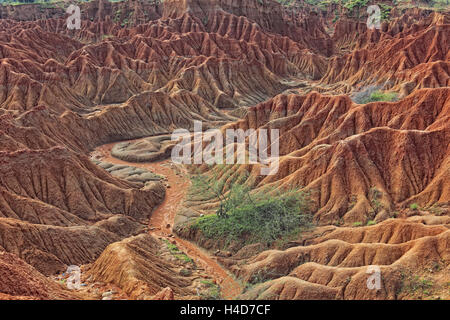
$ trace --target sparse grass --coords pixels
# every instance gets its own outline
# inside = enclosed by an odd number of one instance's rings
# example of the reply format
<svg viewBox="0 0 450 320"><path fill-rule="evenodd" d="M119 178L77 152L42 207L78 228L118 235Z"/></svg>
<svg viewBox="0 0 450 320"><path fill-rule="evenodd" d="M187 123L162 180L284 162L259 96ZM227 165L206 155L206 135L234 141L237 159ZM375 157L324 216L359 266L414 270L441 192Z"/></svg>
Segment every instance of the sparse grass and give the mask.
<svg viewBox="0 0 450 320"><path fill-rule="evenodd" d="M201 294L201 299L204 300L220 300L221 298L221 290L219 285L215 284L210 280L201 280L201 283L207 287L208 289L207 293L205 294Z"/></svg>
<svg viewBox="0 0 450 320"><path fill-rule="evenodd" d="M416 211L420 208L419 207L418 204L414 203L410 205L410 209Z"/></svg>
<svg viewBox="0 0 450 320"><path fill-rule="evenodd" d="M380 86L368 86L355 93L351 95L352 99L355 103L362 104L366 104L371 102L384 101L390 102L397 101L398 97L398 93L395 92L383 91Z"/></svg>
<svg viewBox="0 0 450 320"><path fill-rule="evenodd" d="M214 283L210 280L201 280L200 282L205 285L209 287L214 285Z"/></svg>
<svg viewBox="0 0 450 320"><path fill-rule="evenodd" d="M441 263L438 261L433 261L431 264L430 272L432 272L432 273L441 271L442 267Z"/></svg>
<svg viewBox="0 0 450 320"><path fill-rule="evenodd" d="M349 200L350 200L349 204L348 205L348 210L352 210L355 206L357 203L357 197L356 195L352 195Z"/></svg>
<svg viewBox="0 0 450 320"><path fill-rule="evenodd" d="M177 259L181 260L187 263L193 263L193 260L185 254L184 253L180 254L174 255Z"/></svg>
<svg viewBox="0 0 450 320"><path fill-rule="evenodd" d="M263 268L254 274L252 276L248 281L244 283L244 288L243 292L247 292L254 288L255 287L263 283L272 279L278 278L283 276L283 274L267 270L267 268Z"/></svg>
<svg viewBox="0 0 450 320"><path fill-rule="evenodd" d="M416 275L417 276L411 276L404 278L403 282L402 291L406 292L410 294L418 294L416 293L427 295L431 295L431 291L430 290L433 286L433 281Z"/></svg>
<svg viewBox="0 0 450 320"><path fill-rule="evenodd" d="M243 291L244 293L249 291L253 289L256 286L260 284L265 282L264 280L260 280L260 281L257 280L253 282L245 282L245 283Z"/></svg>
<svg viewBox="0 0 450 320"><path fill-rule="evenodd" d="M380 211L383 208L381 203L380 199L382 196L383 195L381 191L379 191L376 187L372 187L369 191L369 198L371 203L372 209L370 219L374 218Z"/></svg>
<svg viewBox="0 0 450 320"><path fill-rule="evenodd" d="M166 243L166 244L168 248L171 253L176 253L180 252L177 246L173 244L169 241L165 239L162 240Z"/></svg>
<svg viewBox="0 0 450 320"><path fill-rule="evenodd" d="M445 211L444 210L444 209L439 207L439 206L435 204L430 208L428 208L428 211L437 216L439 216L443 215Z"/></svg>
<svg viewBox="0 0 450 320"><path fill-rule="evenodd" d="M367 222L367 226L369 226L376 225L376 222L374 220L370 220Z"/></svg>
<svg viewBox="0 0 450 320"><path fill-rule="evenodd" d="M361 222L354 222L353 225L353 227L359 227L363 225L363 223Z"/></svg>
<svg viewBox="0 0 450 320"><path fill-rule="evenodd" d="M169 241L165 239L163 239L172 255L177 258L177 259L187 263L194 263L194 261L184 253L180 251L178 247Z"/></svg>

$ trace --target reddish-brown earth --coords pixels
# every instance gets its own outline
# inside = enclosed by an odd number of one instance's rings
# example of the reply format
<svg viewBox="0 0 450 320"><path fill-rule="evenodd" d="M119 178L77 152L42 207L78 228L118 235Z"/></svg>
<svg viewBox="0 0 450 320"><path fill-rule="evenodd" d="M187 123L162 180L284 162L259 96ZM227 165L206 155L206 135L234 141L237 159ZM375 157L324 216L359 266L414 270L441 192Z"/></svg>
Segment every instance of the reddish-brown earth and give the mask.
<svg viewBox="0 0 450 320"><path fill-rule="evenodd" d="M13 300L17 299L22 300L62 299L76 299L89 298L89 296L79 294L72 292L48 279L31 266L16 256L16 255L5 252L0 252L0 275L2 280L0 283L0 296L1 300Z"/></svg>
<svg viewBox="0 0 450 320"><path fill-rule="evenodd" d="M284 251L265 251L241 266L236 268L236 272L245 279L264 279L270 281L257 285L242 296L242 298L294 299L397 299L411 294L405 284L412 278L419 275L431 282L436 295L431 298L449 299L448 288L443 279L448 279L449 271L449 234L448 225L431 226L405 221L389 220L375 226L360 228L339 228L311 240L307 245L295 247ZM368 290L366 282L370 265L380 266L383 282L381 290ZM419 292L425 296L430 294Z"/></svg>
<svg viewBox="0 0 450 320"><path fill-rule="evenodd" d="M118 291L114 298L141 299L197 299L209 292L199 279L215 282L222 288L222 297L297 299L390 299L448 297L449 266L450 138L450 18L449 13L414 9L392 11L380 30L368 30L363 20L342 18L332 23L334 10L345 11L336 5L319 14L301 0L289 8L270 0L172 0L159 4L132 0L118 3L95 1L82 4L82 29L68 31L63 7L44 8L39 5L0 6L0 272L8 280L0 282L0 299L102 299L102 291ZM214 210L214 201L200 204L187 201L189 185L187 168L172 165L167 159L171 146L153 139L179 128L193 129L193 120L203 121L204 128L281 129L280 168L275 176L259 176L259 165L228 166L222 173L231 177L249 172L253 188L271 185L280 190L289 185L311 192L316 229L289 243L289 248L243 247L218 257L197 246L218 247L198 234L172 234L172 229ZM398 93L399 101L358 104L349 99L371 86ZM68 291L54 279L70 265L82 265L84 288L78 292ZM382 290L369 292L365 286L366 268L373 263L381 267L385 282ZM432 294L405 289L417 276L432 280ZM352 224L373 222L377 225L355 228ZM253 284L244 293L240 281ZM178 259L185 254L193 261ZM170 245L179 247L175 255Z"/></svg>
<svg viewBox="0 0 450 320"><path fill-rule="evenodd" d="M103 161L109 162L121 165L126 164L144 168L162 175L167 179L167 187L166 196L164 200L153 213L149 221L149 226L150 234L155 237L169 239L191 258L208 273L221 288L222 292L222 297L226 299L231 299L237 296L241 291L241 286L230 276L226 270L217 263L216 259L211 258L208 254L194 244L180 238L172 233L172 229L176 215L181 208L181 204L187 193L190 183L183 169L173 164L169 161L139 164L135 163L129 163L110 156L113 144L109 144L101 147L97 149Z"/></svg>
<svg viewBox="0 0 450 320"><path fill-rule="evenodd" d="M419 90L399 102L359 104L353 103L348 96L330 96L317 93L281 95L249 109L244 119L223 128L253 129L276 128L280 130L280 162L278 172L274 175L252 179L255 188L273 184L277 186L297 186L311 192L317 208L315 217L322 223L333 223L340 219L349 222L374 220L381 221L389 217L389 213L416 203L424 207L447 204L450 196L447 184L449 180L450 109L450 90L445 88ZM247 170L257 175L261 167L236 165L230 169L233 173L228 179ZM379 192L377 199L373 199L371 192L376 188ZM376 207L373 200L379 200L380 204Z"/></svg>

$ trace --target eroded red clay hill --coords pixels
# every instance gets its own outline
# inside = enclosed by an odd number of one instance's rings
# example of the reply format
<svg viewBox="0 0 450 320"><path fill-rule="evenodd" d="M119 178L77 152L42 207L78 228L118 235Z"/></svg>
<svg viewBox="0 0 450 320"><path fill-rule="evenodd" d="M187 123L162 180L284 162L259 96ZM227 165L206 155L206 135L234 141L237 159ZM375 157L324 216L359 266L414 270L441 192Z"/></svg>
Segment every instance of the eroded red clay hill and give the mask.
<svg viewBox="0 0 450 320"><path fill-rule="evenodd" d="M313 93L306 95L282 95L249 109L247 116L243 120L223 128L257 129L280 129L280 152L279 171L274 175L265 177L259 176L260 166L235 166L226 170L240 174L246 169L258 177L252 181L257 188L272 184L279 187L296 186L311 192L317 208L316 219L321 223L335 223L342 219L346 222L366 221L370 220L381 221L389 217L391 213L417 203L423 207L448 204L450 193L445 186L448 182L450 171L449 163L450 127L450 90L445 88L419 90L399 102L391 103L376 102L358 106L346 96L330 96Z"/></svg>
<svg viewBox="0 0 450 320"><path fill-rule="evenodd" d="M319 298L323 299L402 298L409 296L399 291L404 268L424 273L428 263L437 263L441 268L430 276L436 283L436 292L446 292L440 285L448 280L448 247L450 155L449 83L449 13L431 13L416 9L393 13L391 21L383 23L381 30L368 30L365 24L341 18L333 27L329 18L313 13L309 8L290 10L273 1L181 0L154 5L137 1L114 3L103 1L82 4L82 29L68 31L63 10L32 5L0 7L0 223L0 271L9 280L0 282L0 298L51 299L101 298L97 291L68 292L46 277L64 271L69 264L83 265L100 287L115 284L125 299L199 297L193 277L180 275L182 265L172 259L167 245L160 258L161 241L147 235L146 223L165 196L164 183L141 178L154 175L140 170L138 183L132 167L117 168L112 175L89 160L89 152L103 144L171 133L175 128L192 128L193 120L202 120L207 127L254 129L275 128L281 129L281 166L276 176L260 177L256 166L227 167L231 176L251 171L255 189L269 183L281 188L290 184L313 191L315 218L320 225L375 221L379 225L361 228L323 226L326 234L294 243L295 248L247 255L243 264L242 255L221 261L243 280L252 282L262 269L266 282L243 294L244 298ZM354 104L347 95L371 85L398 92L403 99L394 103ZM388 283L381 293L368 294L363 287L365 267L379 263ZM407 209L413 202L421 206L419 212ZM389 220L397 213L409 220ZM206 271L197 275L207 278Z"/></svg>

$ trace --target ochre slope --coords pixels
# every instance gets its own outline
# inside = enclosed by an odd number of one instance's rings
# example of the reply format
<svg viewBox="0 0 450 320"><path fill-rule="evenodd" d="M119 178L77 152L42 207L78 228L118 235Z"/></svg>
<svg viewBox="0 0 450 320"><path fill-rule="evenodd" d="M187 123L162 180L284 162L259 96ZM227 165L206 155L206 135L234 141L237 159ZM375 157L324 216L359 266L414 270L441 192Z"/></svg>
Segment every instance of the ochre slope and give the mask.
<svg viewBox="0 0 450 320"><path fill-rule="evenodd" d="M165 195L161 182L133 181L133 168L128 167L115 177L91 162L86 155L100 144L169 133L178 128L192 129L193 120L201 120L210 128L235 120L234 115L248 114L243 119L222 128L281 129L281 159L279 170L275 176L261 177L258 166L229 166L222 171L232 177L250 171L253 186L273 185L277 188L296 186L312 192L316 223L351 224L355 222L383 221L412 204L445 213L449 198L449 25L448 14L412 9L403 14L393 13L391 22L383 24L381 30L367 30L364 23L340 19L331 35L329 18L312 13L310 8L291 10L274 1L196 0L177 0L154 5L140 1L113 3L98 1L82 4L82 25L80 30L67 30L64 10L28 5L0 7L0 173L0 247L22 259L45 275L61 272L70 264L94 264L92 275L100 280L117 284L135 298L150 297L170 285L178 296L187 296L190 280L181 279L156 254L159 243L147 236L125 239L145 231L143 225ZM410 223L388 221L375 227L361 229L341 228L309 245L278 252L266 252L235 272L248 281L262 268L280 268L273 280L245 294L252 298L398 298L398 271L400 267L418 268L441 257L447 265L448 215L437 216L426 214L412 217ZM335 96L325 94L351 93L373 85L399 92L404 99L394 103L354 104L347 95ZM381 293L367 293L364 289L365 267L370 263L379 263L390 282ZM0 289L5 296L65 298L59 294L50 295L42 288L27 289L28 283L21 290ZM213 208L215 203L206 203L196 214ZM442 225L430 228L420 223Z"/></svg>
<svg viewBox="0 0 450 320"><path fill-rule="evenodd" d="M1 207L0 214L1 238L0 245L9 252L13 252L47 275L63 271L66 265L92 262L104 249L107 245L124 237L142 232L145 219L149 217L154 207L160 203L165 195L162 184L155 182L139 189L138 185L111 177L108 173L95 165L85 156L76 154L69 149L58 146L57 142L34 128L22 126L10 116L2 116L2 145L7 150L0 153L0 199Z"/></svg>
<svg viewBox="0 0 450 320"><path fill-rule="evenodd" d="M376 226L360 228L339 228L325 236L313 239L311 245L291 248L285 251L265 251L236 269L237 274L249 280L256 279L268 281L254 287L240 298L280 299L396 299L405 294L405 276L409 270L420 270L435 263L445 267L435 274L427 275L439 279L439 273L447 273L450 256L449 245L449 229L443 226L425 226L421 224L395 220L389 220ZM382 278L380 290L370 290L366 283L371 272L367 273L371 265L380 267ZM445 286L445 283L436 283L435 286L441 285Z"/></svg>
<svg viewBox="0 0 450 320"><path fill-rule="evenodd" d="M282 188L295 186L311 192L311 197L315 204L316 218L321 224L334 223L342 219L346 222L355 222L372 220L381 221L389 217L393 212L416 202L421 206L444 205L449 201L450 194L445 186L448 180L450 170L448 163L450 154L449 115L450 102L448 88L420 90L406 98L395 103L377 102L361 105L354 104L347 96L330 96L313 93L306 95L282 95L249 109L245 118L222 129L280 129L280 152L279 169L272 176L260 176L260 165L237 165L224 167L219 177L227 176L229 181L248 170L253 177L250 182L257 188L269 185Z"/></svg>
<svg viewBox="0 0 450 320"><path fill-rule="evenodd" d="M81 299L84 297L61 287L57 284L51 281L46 278L32 267L14 255L0 250L0 275L2 280L0 283L0 300L38 300L61 299Z"/></svg>
<svg viewBox="0 0 450 320"><path fill-rule="evenodd" d="M101 281L109 283L113 283L120 287L133 299L148 299L155 295L166 287L170 287L173 292L176 296L186 296L194 294L188 287L191 283L188 279L183 279L175 270L175 266L161 257L159 253L161 245L156 239L149 235L138 235L110 245L106 249L92 266L87 275L92 275L94 281Z"/></svg>
<svg viewBox="0 0 450 320"><path fill-rule="evenodd" d="M347 91L348 86L361 86L375 83L398 90L396 86L402 83L413 82L415 88L433 88L443 86L449 86L449 77L450 45L448 39L450 25L448 20L448 13L434 13L423 20L417 21L410 26L402 24L403 31L393 35L389 34L389 30L381 31L366 30L366 34L357 39L371 39L365 46L360 42L358 47L349 53L339 56L333 57L328 65L328 69L320 82L327 85L340 86L343 92ZM336 30L335 38L345 42L352 33L344 33L350 23L341 22ZM363 30L367 27L358 25ZM340 37L341 32L344 36Z"/></svg>

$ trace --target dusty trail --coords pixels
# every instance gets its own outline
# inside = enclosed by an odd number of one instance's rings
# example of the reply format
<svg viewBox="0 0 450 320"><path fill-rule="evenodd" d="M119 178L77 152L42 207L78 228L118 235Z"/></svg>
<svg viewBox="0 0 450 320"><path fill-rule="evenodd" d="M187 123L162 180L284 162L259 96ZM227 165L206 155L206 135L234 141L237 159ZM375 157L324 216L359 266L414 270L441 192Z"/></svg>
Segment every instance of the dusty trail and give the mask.
<svg viewBox="0 0 450 320"><path fill-rule="evenodd" d="M166 188L166 196L162 204L153 212L149 222L149 233L157 237L170 238L170 240L175 240L177 247L194 260L196 264L204 269L208 275L212 277L221 288L222 298L228 300L235 298L242 290L240 285L216 260L216 258L194 244L178 237L172 233L172 229L175 217L177 212L180 207L190 185L189 179L187 179L185 174L178 174L170 160L150 163L132 163L115 158L110 154L115 142L101 146L96 149L97 153L101 154L102 161L120 165L127 165L147 169L157 174L163 175L167 178L170 188Z"/></svg>

